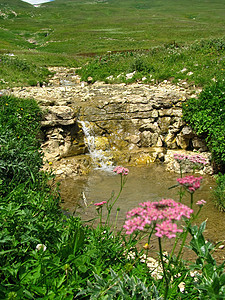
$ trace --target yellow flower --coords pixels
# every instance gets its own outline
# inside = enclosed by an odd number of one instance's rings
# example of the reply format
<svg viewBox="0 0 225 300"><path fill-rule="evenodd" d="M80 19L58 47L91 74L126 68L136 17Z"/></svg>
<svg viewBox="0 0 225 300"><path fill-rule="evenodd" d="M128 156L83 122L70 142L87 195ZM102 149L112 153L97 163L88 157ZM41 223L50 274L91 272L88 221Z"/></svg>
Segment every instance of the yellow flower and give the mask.
<svg viewBox="0 0 225 300"><path fill-rule="evenodd" d="M4 104L7 106L8 104L9 103Z"/></svg>
<svg viewBox="0 0 225 300"><path fill-rule="evenodd" d="M149 249L149 244L147 243L142 247L145 249Z"/></svg>
<svg viewBox="0 0 225 300"><path fill-rule="evenodd" d="M52 162L49 162L49 165L52 165Z"/></svg>

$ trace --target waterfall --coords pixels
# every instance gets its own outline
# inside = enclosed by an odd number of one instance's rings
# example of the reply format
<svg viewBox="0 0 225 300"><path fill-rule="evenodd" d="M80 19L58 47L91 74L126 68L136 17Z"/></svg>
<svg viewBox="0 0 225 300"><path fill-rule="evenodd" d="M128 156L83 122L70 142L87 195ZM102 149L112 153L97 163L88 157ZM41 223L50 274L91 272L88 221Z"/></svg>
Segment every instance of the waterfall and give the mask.
<svg viewBox="0 0 225 300"><path fill-rule="evenodd" d="M112 158L108 149L103 151L102 149L96 148L96 137L93 129L91 125L88 121L79 121L82 127L83 132L85 137L84 140L87 147L89 151L89 153L92 159L93 164L95 169L101 169L105 171L112 171L114 167L113 164Z"/></svg>

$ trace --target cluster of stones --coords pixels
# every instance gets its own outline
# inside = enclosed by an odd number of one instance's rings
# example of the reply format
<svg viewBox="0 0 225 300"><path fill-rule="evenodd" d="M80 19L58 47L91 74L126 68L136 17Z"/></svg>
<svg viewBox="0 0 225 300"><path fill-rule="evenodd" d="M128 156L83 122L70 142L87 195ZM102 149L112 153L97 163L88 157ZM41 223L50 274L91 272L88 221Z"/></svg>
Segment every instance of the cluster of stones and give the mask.
<svg viewBox="0 0 225 300"><path fill-rule="evenodd" d="M55 74L50 80L48 85L40 87L15 88L7 92L19 97L35 98L46 113L42 122L43 140L43 148L47 161L55 161L71 157L82 155L88 151L79 120L90 122L96 139L96 147L104 151L110 151L110 158L116 163L131 164L136 165L149 163L158 160L169 162L172 150L188 151L186 150L205 152L207 148L204 141L195 135L191 128L182 119L182 103L188 98L197 96L200 90L188 89L165 82L155 85L136 83L128 85L124 84L106 84L102 82L89 83L81 82L75 69L57 68L51 68Z"/></svg>

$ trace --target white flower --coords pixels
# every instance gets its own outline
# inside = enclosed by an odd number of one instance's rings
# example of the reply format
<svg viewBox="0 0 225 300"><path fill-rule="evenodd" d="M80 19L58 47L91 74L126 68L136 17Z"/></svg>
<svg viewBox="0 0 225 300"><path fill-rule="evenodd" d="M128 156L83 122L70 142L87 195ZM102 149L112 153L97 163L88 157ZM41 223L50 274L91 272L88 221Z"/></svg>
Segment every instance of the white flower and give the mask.
<svg viewBox="0 0 225 300"><path fill-rule="evenodd" d="M42 248L42 251L46 251L47 247L43 244L37 244L36 248L39 252Z"/></svg>
<svg viewBox="0 0 225 300"><path fill-rule="evenodd" d="M178 286L181 292L183 293L185 290L185 283L183 282L181 282Z"/></svg>
<svg viewBox="0 0 225 300"><path fill-rule="evenodd" d="M135 259L135 255L136 257L135 252L130 251L127 255L127 259L131 260L129 259Z"/></svg>

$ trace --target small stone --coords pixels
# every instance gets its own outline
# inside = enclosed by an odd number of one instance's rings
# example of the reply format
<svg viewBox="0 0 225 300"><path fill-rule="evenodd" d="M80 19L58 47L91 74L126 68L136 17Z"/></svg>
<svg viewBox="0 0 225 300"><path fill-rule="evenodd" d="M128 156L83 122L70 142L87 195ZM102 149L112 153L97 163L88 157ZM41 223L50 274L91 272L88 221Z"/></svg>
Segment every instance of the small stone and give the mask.
<svg viewBox="0 0 225 300"><path fill-rule="evenodd" d="M64 171L60 169L56 171L55 172L56 175L60 175L64 173Z"/></svg>
<svg viewBox="0 0 225 300"><path fill-rule="evenodd" d="M183 73L187 71L187 68L183 68L180 72L181 73Z"/></svg>

